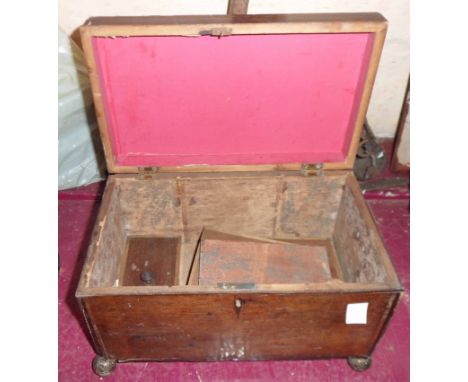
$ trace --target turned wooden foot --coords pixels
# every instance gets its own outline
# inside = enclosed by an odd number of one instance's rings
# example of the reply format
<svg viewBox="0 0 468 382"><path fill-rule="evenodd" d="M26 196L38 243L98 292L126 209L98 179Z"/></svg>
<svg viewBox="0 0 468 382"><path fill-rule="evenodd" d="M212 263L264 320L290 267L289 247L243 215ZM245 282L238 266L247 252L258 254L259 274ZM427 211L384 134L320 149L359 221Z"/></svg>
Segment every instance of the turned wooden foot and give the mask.
<svg viewBox="0 0 468 382"><path fill-rule="evenodd" d="M107 358L100 356L96 356L93 361L92 366L94 371L98 376L103 377L110 375L115 369L116 365L116 361L112 359Z"/></svg>
<svg viewBox="0 0 468 382"><path fill-rule="evenodd" d="M352 357L348 357L348 363L351 368L356 371L364 371L368 369L371 365L371 358L370 356L358 357L354 357L350 356Z"/></svg>

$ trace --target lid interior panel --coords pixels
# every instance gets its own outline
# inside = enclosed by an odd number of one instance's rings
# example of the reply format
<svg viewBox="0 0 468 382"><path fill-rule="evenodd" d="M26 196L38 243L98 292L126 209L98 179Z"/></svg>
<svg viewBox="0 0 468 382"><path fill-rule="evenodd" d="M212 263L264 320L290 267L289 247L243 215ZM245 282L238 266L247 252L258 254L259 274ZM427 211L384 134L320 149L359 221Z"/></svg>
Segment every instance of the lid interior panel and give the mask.
<svg viewBox="0 0 468 382"><path fill-rule="evenodd" d="M109 136L115 163L120 166L174 166L198 164L202 165L340 162L345 162L349 149L370 60L374 36L373 32L372 33L296 34L236 35L219 38L208 36L191 37L171 36L92 37L92 41Z"/></svg>

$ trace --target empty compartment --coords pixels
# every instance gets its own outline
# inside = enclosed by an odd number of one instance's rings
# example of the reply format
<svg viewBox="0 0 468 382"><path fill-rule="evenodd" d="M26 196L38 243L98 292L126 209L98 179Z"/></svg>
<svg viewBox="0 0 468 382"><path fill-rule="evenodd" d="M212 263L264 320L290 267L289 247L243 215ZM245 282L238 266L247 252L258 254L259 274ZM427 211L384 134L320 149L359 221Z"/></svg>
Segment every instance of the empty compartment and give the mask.
<svg viewBox="0 0 468 382"><path fill-rule="evenodd" d="M199 285L217 285L222 283L235 284L239 283L249 284L285 284L322 282L332 279L326 246L313 242L301 242L273 240L232 235L215 231L205 230L202 235L200 244L199 267Z"/></svg>
<svg viewBox="0 0 468 382"><path fill-rule="evenodd" d="M125 265L123 266L122 281L122 286L159 285L176 285L178 281L178 262L180 242L180 238L160 237L146 237L132 236L127 238L127 249Z"/></svg>
<svg viewBox="0 0 468 382"><path fill-rule="evenodd" d="M169 286L182 289L219 287L221 283L255 283L258 290L289 284L308 290L327 284L343 289L353 285L357 288L399 287L399 282L374 222L360 193L360 189L352 174L344 172L326 172L321 176L305 176L289 172L275 173L171 174L158 174L157 178L143 180L134 175L111 176L103 203L95 241L85 267L84 287L88 287ZM212 232L203 246L200 238L203 231ZM146 270L150 274L146 282L142 273ZM235 236L247 239L234 240Z"/></svg>

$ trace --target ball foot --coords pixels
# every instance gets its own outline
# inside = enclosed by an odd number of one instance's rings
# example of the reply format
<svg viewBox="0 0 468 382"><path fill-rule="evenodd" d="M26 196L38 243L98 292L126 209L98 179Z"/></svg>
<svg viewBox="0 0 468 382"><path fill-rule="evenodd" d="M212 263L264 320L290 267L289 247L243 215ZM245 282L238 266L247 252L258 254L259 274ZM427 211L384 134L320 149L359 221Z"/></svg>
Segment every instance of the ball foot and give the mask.
<svg viewBox="0 0 468 382"><path fill-rule="evenodd" d="M351 368L356 371L364 371L368 369L371 365L371 357L367 356L361 357L356 357L350 356L352 357L348 357L348 363Z"/></svg>
<svg viewBox="0 0 468 382"><path fill-rule="evenodd" d="M103 377L110 375L115 369L116 365L116 361L112 359L107 358L100 356L96 356L93 361L92 366L94 371L98 376Z"/></svg>

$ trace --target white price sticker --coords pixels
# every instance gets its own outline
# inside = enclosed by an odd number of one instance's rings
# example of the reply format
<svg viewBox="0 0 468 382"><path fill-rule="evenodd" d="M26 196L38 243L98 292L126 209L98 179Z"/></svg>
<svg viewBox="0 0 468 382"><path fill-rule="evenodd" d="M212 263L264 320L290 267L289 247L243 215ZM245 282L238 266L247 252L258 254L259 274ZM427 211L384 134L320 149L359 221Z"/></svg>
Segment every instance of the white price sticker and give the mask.
<svg viewBox="0 0 468 382"><path fill-rule="evenodd" d="M367 324L367 320L368 302L363 303L353 303L347 304L346 312L346 316L345 320L346 324Z"/></svg>

